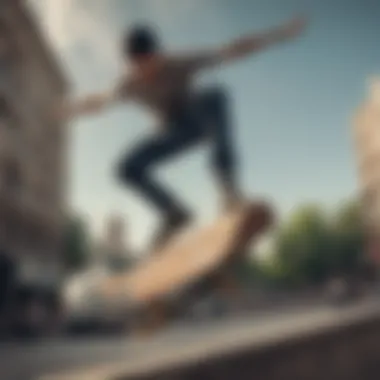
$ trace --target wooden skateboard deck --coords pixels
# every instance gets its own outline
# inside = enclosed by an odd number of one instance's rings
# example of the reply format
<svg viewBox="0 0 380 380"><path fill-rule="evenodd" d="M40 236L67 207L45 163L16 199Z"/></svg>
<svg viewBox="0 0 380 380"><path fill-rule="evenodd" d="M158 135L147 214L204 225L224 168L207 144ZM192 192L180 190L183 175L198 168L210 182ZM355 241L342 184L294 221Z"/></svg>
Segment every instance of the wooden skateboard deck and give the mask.
<svg viewBox="0 0 380 380"><path fill-rule="evenodd" d="M242 252L251 240L266 229L272 222L271 210L266 204L252 202L239 209L224 215L212 225L197 232L176 239L163 249L142 262L128 273L123 275L113 277L102 284L102 292L109 297L115 297L120 300L125 300L131 308L142 308L169 302L171 298L177 294L192 288L206 278L211 278L219 272L228 267L230 261L243 254Z"/></svg>

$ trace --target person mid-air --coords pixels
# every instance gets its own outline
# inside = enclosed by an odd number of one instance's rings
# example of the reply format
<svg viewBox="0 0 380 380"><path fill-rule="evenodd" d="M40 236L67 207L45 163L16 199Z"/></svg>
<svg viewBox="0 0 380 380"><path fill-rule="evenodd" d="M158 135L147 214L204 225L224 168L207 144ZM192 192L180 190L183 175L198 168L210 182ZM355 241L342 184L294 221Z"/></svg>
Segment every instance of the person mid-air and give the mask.
<svg viewBox="0 0 380 380"><path fill-rule="evenodd" d="M128 185L142 195L161 213L163 222L154 241L157 247L165 243L191 220L190 214L184 206L157 181L152 177L151 168L165 160L173 160L177 154L206 140L212 150L212 165L222 201L223 209L236 207L244 201L236 173L236 155L233 136L235 127L230 117L228 92L219 87L203 89L194 83L198 75L205 70L229 64L248 57L269 47L292 39L300 35L306 25L305 18L297 17L282 25L264 33L256 33L239 38L218 48L186 54L167 53L156 34L149 26L137 26L130 29L123 39L123 54L129 66L128 74L124 74L119 82L108 93L91 95L77 101L65 101L59 112L62 117L69 118L102 111L115 104L132 101L146 107L156 115L159 124L158 133L141 142L123 156L117 166L117 174L123 183Z"/></svg>

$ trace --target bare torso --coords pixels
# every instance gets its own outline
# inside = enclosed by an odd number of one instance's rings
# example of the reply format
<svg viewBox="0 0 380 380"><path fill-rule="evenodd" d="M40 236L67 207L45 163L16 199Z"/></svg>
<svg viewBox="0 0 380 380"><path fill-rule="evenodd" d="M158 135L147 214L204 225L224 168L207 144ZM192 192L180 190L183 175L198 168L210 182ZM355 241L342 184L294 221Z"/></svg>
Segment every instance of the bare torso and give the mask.
<svg viewBox="0 0 380 380"><path fill-rule="evenodd" d="M191 94L192 84L194 73L190 64L185 60L171 58L167 58L162 60L152 68L150 72L142 75L139 71L134 72L127 78L123 87L124 95L128 99L148 108L159 117L162 122L168 119L186 104Z"/></svg>

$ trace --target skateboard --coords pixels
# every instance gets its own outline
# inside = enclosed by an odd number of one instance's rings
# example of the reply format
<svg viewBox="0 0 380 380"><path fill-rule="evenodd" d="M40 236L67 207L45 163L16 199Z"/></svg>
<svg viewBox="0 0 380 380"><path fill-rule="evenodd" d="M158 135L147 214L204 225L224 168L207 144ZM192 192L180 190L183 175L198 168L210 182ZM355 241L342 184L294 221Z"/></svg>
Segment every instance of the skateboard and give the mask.
<svg viewBox="0 0 380 380"><path fill-rule="evenodd" d="M273 215L270 206L263 202L252 202L225 214L209 226L184 236L179 236L171 241L168 245L141 262L136 267L126 274L112 277L104 282L101 290L105 296L113 298L125 303L129 316L134 331L152 333L160 328L199 298L214 291L233 297L238 293L238 284L234 277L231 269L235 263L246 257L247 249L252 242L266 231L273 224Z"/></svg>

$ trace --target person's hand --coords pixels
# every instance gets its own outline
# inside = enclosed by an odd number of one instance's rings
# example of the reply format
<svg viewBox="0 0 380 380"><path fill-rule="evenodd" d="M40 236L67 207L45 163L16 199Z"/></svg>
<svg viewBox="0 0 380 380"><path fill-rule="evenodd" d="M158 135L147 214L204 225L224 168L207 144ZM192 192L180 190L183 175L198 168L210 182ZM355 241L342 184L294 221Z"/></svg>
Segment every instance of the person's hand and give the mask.
<svg viewBox="0 0 380 380"><path fill-rule="evenodd" d="M100 95L92 95L75 102L71 102L66 99L61 99L55 106L53 110L53 116L56 120L65 121L82 115L89 114L99 111L102 107L104 103L104 97Z"/></svg>
<svg viewBox="0 0 380 380"><path fill-rule="evenodd" d="M287 38L294 38L301 34L306 28L308 21L306 17L302 16L297 16L290 21L286 24L285 25L283 30L284 32L284 36Z"/></svg>
<svg viewBox="0 0 380 380"><path fill-rule="evenodd" d="M60 99L60 100L54 103L51 110L51 114L53 119L57 121L67 121L71 116L70 108L69 103L66 99Z"/></svg>

